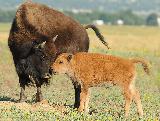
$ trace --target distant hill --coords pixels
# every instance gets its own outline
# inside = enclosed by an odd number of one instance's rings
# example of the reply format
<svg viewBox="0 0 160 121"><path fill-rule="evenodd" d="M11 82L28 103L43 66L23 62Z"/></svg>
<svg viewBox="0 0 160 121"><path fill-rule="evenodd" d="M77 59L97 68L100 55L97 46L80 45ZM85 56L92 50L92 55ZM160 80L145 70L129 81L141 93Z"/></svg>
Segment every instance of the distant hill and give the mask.
<svg viewBox="0 0 160 121"><path fill-rule="evenodd" d="M97 10L109 12L116 12L120 10L124 10L129 9L133 10L134 12L141 13L146 13L155 12L160 13L160 0L32 0L32 1L41 3L46 4L52 7L59 9L67 10L76 9L86 9ZM0 0L0 9L5 9L3 10L12 9L16 9L19 5L25 1L26 0Z"/></svg>

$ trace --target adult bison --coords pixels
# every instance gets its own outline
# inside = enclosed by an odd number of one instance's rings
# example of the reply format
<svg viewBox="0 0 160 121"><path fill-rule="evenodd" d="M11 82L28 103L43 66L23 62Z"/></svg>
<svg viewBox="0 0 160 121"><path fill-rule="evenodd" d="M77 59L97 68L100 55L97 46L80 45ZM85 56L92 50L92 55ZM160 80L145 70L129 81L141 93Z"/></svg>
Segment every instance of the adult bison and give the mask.
<svg viewBox="0 0 160 121"><path fill-rule="evenodd" d="M9 36L8 43L10 49L12 53L17 73L19 77L19 81L21 89L20 96L20 102L27 100L24 94L25 86L32 84L36 85L37 89L36 97L36 101L42 101L41 85L48 82L49 78L51 77L51 73L50 68L51 62L53 62L59 54L66 52L70 53L83 52L87 52L89 47L89 39L87 33L85 29L91 28L95 31L97 36L99 37L103 44L108 45L104 40L103 36L99 33L98 29L93 25L88 25L84 27L74 20L60 12L47 7L47 6L35 3L30 2L26 2L19 7L16 13L16 15L13 21ZM79 97L81 89L80 87L75 85L75 107L79 107Z"/></svg>

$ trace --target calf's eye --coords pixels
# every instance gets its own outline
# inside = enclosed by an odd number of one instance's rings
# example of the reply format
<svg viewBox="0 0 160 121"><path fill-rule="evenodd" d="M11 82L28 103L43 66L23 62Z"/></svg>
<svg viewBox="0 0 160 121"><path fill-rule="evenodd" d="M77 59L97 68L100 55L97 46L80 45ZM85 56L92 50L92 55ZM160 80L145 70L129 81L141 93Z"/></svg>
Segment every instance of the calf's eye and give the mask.
<svg viewBox="0 0 160 121"><path fill-rule="evenodd" d="M61 62L60 60L59 64L63 64L62 60Z"/></svg>

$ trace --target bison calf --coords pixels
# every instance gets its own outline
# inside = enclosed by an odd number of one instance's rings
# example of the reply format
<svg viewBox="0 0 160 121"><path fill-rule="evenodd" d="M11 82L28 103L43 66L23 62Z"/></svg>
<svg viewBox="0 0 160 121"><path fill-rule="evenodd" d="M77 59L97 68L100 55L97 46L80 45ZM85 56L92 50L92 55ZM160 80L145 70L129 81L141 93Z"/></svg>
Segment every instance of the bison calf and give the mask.
<svg viewBox="0 0 160 121"><path fill-rule="evenodd" d="M65 53L60 55L52 66L53 72L56 74L66 74L70 77L72 81L77 83L77 85L81 85L80 104L79 111L87 111L88 109L89 95L89 88L103 83L108 82L118 85L121 87L124 93L125 101L125 116L127 117L129 113L129 108L133 98L134 99L137 105L139 115L142 116L143 114L139 91L135 88L135 80L136 76L135 63L141 63L145 72L149 75L149 69L147 64L144 60L140 59L126 59L110 55L106 55L89 53L83 53L85 52L81 53L78 53L74 55Z"/></svg>

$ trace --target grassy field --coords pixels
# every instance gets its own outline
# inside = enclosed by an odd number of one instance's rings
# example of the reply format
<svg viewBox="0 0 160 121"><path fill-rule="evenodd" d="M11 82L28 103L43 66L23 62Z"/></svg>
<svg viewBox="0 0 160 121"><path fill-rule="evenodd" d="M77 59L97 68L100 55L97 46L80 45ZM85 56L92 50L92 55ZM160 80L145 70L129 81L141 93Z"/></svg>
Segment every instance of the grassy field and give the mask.
<svg viewBox="0 0 160 121"><path fill-rule="evenodd" d="M49 101L49 105L54 109L52 110L45 110L49 107L37 108L36 110L32 110L33 108L28 109L24 106L33 106L35 99L35 88L31 87L26 89L26 93L28 97L27 103L19 104L15 103L19 98L19 93L20 89L11 54L8 48L7 43L8 33L9 35L10 24L0 24L0 91L0 101L9 101L13 102L9 106L7 102L0 102L0 120L37 120L37 121L42 120L50 120L54 121L55 120L64 121L68 120L75 121L81 120L88 121L104 121L108 120L110 121L119 120L124 121L124 100L119 87L113 87L109 88L103 87L91 88L91 99L89 104L90 108L91 115L89 114L78 113L75 109L73 111L74 93L73 87L70 80L65 76L53 76L50 86L44 86L42 90L43 90L44 98ZM135 105L133 102L130 112L129 120L138 121L136 120L156 121L160 120L160 59L160 28L152 27L111 26L103 26L99 27L101 31L110 45L111 49L109 50L98 40L93 31L87 30L90 38L90 47L89 51L94 52L110 54L129 58L132 57L141 57L147 59L151 64L151 76L147 76L142 69L141 66L137 66L138 76L136 80L136 86L140 89L144 113L144 117L139 119L136 110ZM18 108L20 107L16 105L20 105L24 108Z"/></svg>

